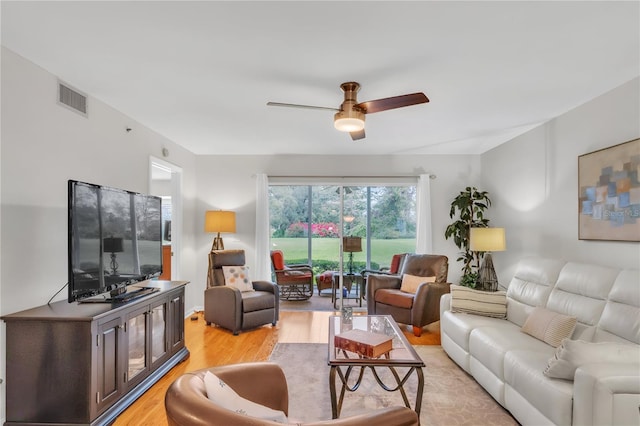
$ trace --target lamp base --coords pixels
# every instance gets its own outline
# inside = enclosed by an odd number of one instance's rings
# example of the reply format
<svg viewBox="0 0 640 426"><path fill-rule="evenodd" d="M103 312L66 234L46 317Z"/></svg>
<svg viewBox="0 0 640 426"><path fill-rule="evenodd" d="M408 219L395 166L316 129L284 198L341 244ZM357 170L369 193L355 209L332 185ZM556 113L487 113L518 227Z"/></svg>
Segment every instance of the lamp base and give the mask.
<svg viewBox="0 0 640 426"><path fill-rule="evenodd" d="M477 289L485 291L498 291L498 281L497 276L495 272L491 254L490 253L486 253L482 264L479 270L478 285Z"/></svg>
<svg viewBox="0 0 640 426"><path fill-rule="evenodd" d="M111 274L114 276L118 275L117 270L119 265L118 264L116 260L116 253L114 252L112 252L110 256L111 261L110 264L111 270Z"/></svg>
<svg viewBox="0 0 640 426"><path fill-rule="evenodd" d="M214 238L212 247L211 251L218 250L224 250L224 245L223 240L220 236L220 233L218 233L218 235Z"/></svg>
<svg viewBox="0 0 640 426"><path fill-rule="evenodd" d="M349 270L348 274L351 275L353 275L353 252L350 252L349 255L349 262L348 264Z"/></svg>

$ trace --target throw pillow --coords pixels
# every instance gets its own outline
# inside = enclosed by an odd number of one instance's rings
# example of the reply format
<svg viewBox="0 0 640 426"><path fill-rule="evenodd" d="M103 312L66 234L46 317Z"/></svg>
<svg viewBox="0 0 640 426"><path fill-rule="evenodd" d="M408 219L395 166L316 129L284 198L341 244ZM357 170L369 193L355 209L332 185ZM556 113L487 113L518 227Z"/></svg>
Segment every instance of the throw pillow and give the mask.
<svg viewBox="0 0 640 426"><path fill-rule="evenodd" d="M554 355L543 372L548 377L573 380L577 368L590 363L631 363L640 364L640 346L633 344L626 344L611 342L605 342L597 343L580 340L571 340L567 338L562 340L561 344L557 348Z"/></svg>
<svg viewBox="0 0 640 426"><path fill-rule="evenodd" d="M252 283L249 277L249 268L246 266L222 266L226 286L232 287L236 288L242 292L254 291Z"/></svg>
<svg viewBox="0 0 640 426"><path fill-rule="evenodd" d="M577 323L577 318L565 315L540 307L536 307L529 316L521 328L522 331L554 347L558 347L562 340L571 336Z"/></svg>
<svg viewBox="0 0 640 426"><path fill-rule="evenodd" d="M288 423L287 417L285 416L284 412L270 408L246 399L237 394L233 389L217 376L208 370L204 377L204 381L208 399L214 403L226 409L233 411L238 414L253 417L274 421L280 423Z"/></svg>
<svg viewBox="0 0 640 426"><path fill-rule="evenodd" d="M502 291L491 292L476 290L468 287L457 285L450 285L451 299L451 311L484 316L503 319L506 318L507 307L506 292Z"/></svg>
<svg viewBox="0 0 640 426"><path fill-rule="evenodd" d="M435 282L435 276L427 277L414 276L407 274L403 274L400 290L404 292L411 293L415 294L417 290L419 285L423 283L428 282L432 283Z"/></svg>

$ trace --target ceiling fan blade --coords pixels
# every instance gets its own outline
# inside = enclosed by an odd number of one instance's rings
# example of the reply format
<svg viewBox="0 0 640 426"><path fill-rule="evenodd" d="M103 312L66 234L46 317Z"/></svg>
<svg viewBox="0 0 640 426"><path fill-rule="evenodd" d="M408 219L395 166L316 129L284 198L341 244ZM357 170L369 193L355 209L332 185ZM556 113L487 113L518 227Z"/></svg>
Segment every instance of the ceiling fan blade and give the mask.
<svg viewBox="0 0 640 426"><path fill-rule="evenodd" d="M363 128L362 130L353 132L350 132L350 137L351 135L352 140L356 141L357 140L364 139L365 137L365 131Z"/></svg>
<svg viewBox="0 0 640 426"><path fill-rule="evenodd" d="M335 108L327 107L315 106L307 105L293 104L287 103L271 102L267 102L268 107L269 106L290 107L296 108L313 109L327 110L334 111L339 111L339 109Z"/></svg>
<svg viewBox="0 0 640 426"><path fill-rule="evenodd" d="M362 102L356 105L356 106L361 108L368 114L393 109L429 102L429 100L424 93L420 92L417 93L409 94L375 100Z"/></svg>

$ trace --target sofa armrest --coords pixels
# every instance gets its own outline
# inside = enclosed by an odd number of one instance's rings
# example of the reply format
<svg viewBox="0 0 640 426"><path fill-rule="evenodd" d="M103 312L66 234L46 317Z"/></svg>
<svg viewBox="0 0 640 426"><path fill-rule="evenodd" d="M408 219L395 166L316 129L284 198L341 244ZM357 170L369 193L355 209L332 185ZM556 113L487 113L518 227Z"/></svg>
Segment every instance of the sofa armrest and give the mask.
<svg viewBox="0 0 640 426"><path fill-rule="evenodd" d="M597 363L579 367L576 371L574 382L573 424L586 426L611 424L624 425L640 425L640 363L628 364L615 364Z"/></svg>
<svg viewBox="0 0 640 426"><path fill-rule="evenodd" d="M451 309L451 295L452 294L448 293L447 294L443 294L440 300L440 317L441 315L441 318L445 311L450 311Z"/></svg>

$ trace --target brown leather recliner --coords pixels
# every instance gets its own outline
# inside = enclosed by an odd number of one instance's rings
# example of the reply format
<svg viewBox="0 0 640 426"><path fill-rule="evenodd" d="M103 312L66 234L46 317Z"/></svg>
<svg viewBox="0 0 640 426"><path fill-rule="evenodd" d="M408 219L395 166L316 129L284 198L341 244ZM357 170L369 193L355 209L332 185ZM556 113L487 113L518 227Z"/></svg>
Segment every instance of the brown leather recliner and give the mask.
<svg viewBox="0 0 640 426"><path fill-rule="evenodd" d="M281 410L288 416L288 389L286 379L282 370L277 364L268 362L255 362L213 367L184 374L176 379L167 390L165 397L165 409L169 426L223 426L232 425L237 426L282 425L275 422L238 414L214 403L207 398L203 377L208 369L221 379L242 397L275 410ZM365 414L304 424L308 426L332 425L337 426L354 426L358 425L377 426L417 426L419 422L417 414L407 407L393 407L371 411Z"/></svg>
<svg viewBox="0 0 640 426"><path fill-rule="evenodd" d="M414 334L419 337L424 326L439 320L439 302L442 295L450 292L450 285L447 281L448 269L448 257L441 255L411 254L406 256L398 276L371 274L367 280L367 309L369 315L390 315L399 323L412 325ZM422 277L435 277L435 283L424 283L419 286L415 294L401 291L402 277L405 274Z"/></svg>
<svg viewBox="0 0 640 426"><path fill-rule="evenodd" d="M209 266L207 284L204 301L204 318L207 325L213 323L230 330L236 335L242 330L253 328L270 323L275 326L279 318L279 290L277 284L267 281L252 281L254 292L242 292L235 288L226 286L222 266L245 266L245 255L244 250L222 250L209 252Z"/></svg>

